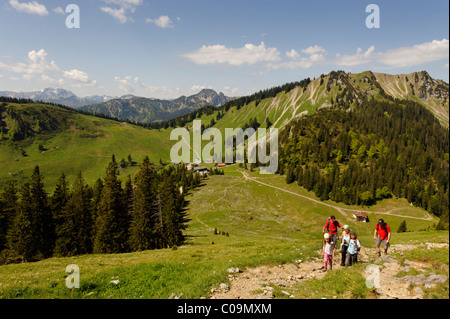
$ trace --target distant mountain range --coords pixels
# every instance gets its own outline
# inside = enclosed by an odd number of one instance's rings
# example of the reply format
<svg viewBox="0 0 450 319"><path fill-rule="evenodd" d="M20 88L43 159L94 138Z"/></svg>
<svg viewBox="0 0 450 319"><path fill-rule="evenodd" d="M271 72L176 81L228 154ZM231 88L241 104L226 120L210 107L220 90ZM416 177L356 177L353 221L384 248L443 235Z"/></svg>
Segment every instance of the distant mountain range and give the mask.
<svg viewBox="0 0 450 319"><path fill-rule="evenodd" d="M96 95L84 97L78 97L71 91L59 88L47 88L39 91L24 92L0 91L0 96L5 96L17 98L22 98L49 103L61 104L70 107L97 114L104 114L122 119L145 123L156 121L167 120L184 115L206 105L220 106L233 99L233 98L225 96L222 92L218 93L211 89L204 89L197 94L188 97L182 96L173 100L162 100L135 96L130 94L119 97L114 97L102 95Z"/></svg>
<svg viewBox="0 0 450 319"><path fill-rule="evenodd" d="M197 94L188 97L182 96L173 100L168 100L152 99L141 97L137 97L130 95L117 99L113 99L105 102L81 107L81 110L90 112L96 114L106 114L120 119L134 121L142 123L148 123L156 121L160 121L169 120L192 112L206 105L221 106L234 98L228 97L211 89L204 89Z"/></svg>
<svg viewBox="0 0 450 319"><path fill-rule="evenodd" d="M115 97L95 95L84 97L78 97L71 91L59 88L47 88L39 91L24 92L0 91L0 96L5 96L17 98L21 98L30 99L34 101L40 101L48 103L53 103L65 105L70 107L77 108L86 105L104 102L109 101Z"/></svg>

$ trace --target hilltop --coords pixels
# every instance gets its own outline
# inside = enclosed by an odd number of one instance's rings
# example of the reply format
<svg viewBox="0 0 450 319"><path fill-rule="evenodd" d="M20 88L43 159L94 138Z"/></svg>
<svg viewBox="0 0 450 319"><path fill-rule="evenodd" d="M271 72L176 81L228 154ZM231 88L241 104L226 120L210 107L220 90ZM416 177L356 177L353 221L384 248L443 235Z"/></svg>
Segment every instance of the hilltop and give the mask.
<svg viewBox="0 0 450 319"><path fill-rule="evenodd" d="M51 192L60 174L64 172L68 178L73 180L80 171L90 184L103 175L106 165L114 153L119 162L122 157L127 159L128 155L137 163L147 156L155 163L162 159L168 161L171 145L169 130L149 130L142 127L115 120L101 118L80 113L75 110L58 106L39 103L14 103L0 102L0 189L9 181L15 180L21 183L29 176L35 165L39 165L45 173L46 185ZM133 166L121 170L121 175L134 174L137 167Z"/></svg>
<svg viewBox="0 0 450 319"><path fill-rule="evenodd" d="M419 103L432 112L444 127L449 127L449 85L441 80L433 80L426 71L412 73L407 75L394 75L375 73L369 71L357 74L352 74L341 71L334 71L326 75L322 75L318 78L310 81L307 85L297 85L287 91L278 92L262 99L258 98L258 93L255 94L253 99L250 97L238 106L235 105L238 100L226 104L222 109L221 120L214 126L219 128L232 127L242 127L253 118L262 125L268 121L275 127L282 128L294 119L305 115L312 114L315 110L323 108L342 108L351 110L356 108L365 99L387 100L400 99L409 100Z"/></svg>

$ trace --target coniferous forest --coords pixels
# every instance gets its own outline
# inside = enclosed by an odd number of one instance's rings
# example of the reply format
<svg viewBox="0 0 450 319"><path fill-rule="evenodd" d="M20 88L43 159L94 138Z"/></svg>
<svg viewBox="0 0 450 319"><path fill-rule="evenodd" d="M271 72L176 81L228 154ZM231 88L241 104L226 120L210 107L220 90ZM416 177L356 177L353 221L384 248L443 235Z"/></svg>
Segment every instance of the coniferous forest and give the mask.
<svg viewBox="0 0 450 319"><path fill-rule="evenodd" d="M421 207L440 218L437 228L448 228L449 216L449 131L441 126L432 113L419 104L409 101L398 100L384 102L373 100L366 100L352 110L346 107L323 109L311 115L290 123L279 135L279 174L286 175L286 183L297 183L323 200L329 199L351 205L373 205L378 200L391 197L405 198L413 205Z"/></svg>
<svg viewBox="0 0 450 319"><path fill-rule="evenodd" d="M113 156L112 161L108 164L104 178L96 181L95 185L86 185L80 172L75 181L70 181L62 174L52 195L48 195L44 189L44 176L37 165L30 178L19 189L14 182L9 183L0 195L0 254L2 263L35 261L55 256L70 256L94 253L122 253L163 248L175 247L184 243L185 239L183 232L188 221L184 212L186 204L184 197L187 191L200 185L200 176L186 170L184 165L157 168L146 156L133 180L129 175L124 183L119 178L119 165Z"/></svg>

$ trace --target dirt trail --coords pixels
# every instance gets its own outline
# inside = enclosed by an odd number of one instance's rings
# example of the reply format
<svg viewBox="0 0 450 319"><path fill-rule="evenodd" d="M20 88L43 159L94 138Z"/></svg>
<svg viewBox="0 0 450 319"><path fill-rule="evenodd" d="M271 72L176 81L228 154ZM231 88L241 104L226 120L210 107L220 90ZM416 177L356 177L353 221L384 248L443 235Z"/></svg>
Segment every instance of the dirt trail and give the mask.
<svg viewBox="0 0 450 319"><path fill-rule="evenodd" d="M393 209L389 211L383 212L379 212L359 210L344 208L329 204L297 193L275 186L262 182L256 179L249 176L246 172L241 172L246 180L250 180L257 183L288 193L292 194L322 205L330 207L334 209L347 218L349 218L348 214L345 213L345 211L352 212L361 212L373 214L382 214L394 216L399 217L416 219L423 220L432 221L433 219L428 213L426 217L416 217L397 214L391 212L398 209Z"/></svg>
<svg viewBox="0 0 450 319"><path fill-rule="evenodd" d="M312 261L304 262L297 260L295 264L288 264L276 266L261 266L254 268L248 268L243 271L236 268L229 268L229 284L222 283L217 287L211 288L211 299L274 299L273 286L279 287L282 293L291 298L295 297L287 290L294 285L307 280L324 278L327 274L320 269L323 265L322 259L318 257ZM375 248L363 248L358 257L359 262L367 264L379 271L379 285L376 291L376 299L423 299L424 295L422 288L431 288L438 284L446 281L449 277L442 275L428 275L423 274L429 265L416 261L406 261L403 266L395 257L387 254L378 259ZM449 248L449 243L427 243L418 245L392 245L389 252L400 252L420 248L426 249L437 248ZM408 271L413 268L422 274L415 276L396 277L400 271ZM336 254L333 263L333 271L340 268L340 254ZM374 272L367 267L363 277L374 282L371 278Z"/></svg>

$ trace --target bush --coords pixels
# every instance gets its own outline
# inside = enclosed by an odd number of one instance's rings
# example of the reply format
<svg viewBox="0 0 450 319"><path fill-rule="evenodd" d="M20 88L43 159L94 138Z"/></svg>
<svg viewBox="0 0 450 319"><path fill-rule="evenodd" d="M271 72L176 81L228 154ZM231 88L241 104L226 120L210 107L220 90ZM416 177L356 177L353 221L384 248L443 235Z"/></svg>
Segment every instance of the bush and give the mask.
<svg viewBox="0 0 450 319"><path fill-rule="evenodd" d="M404 219L399 226L397 232L398 233L402 233L407 232L407 227L406 222Z"/></svg>

